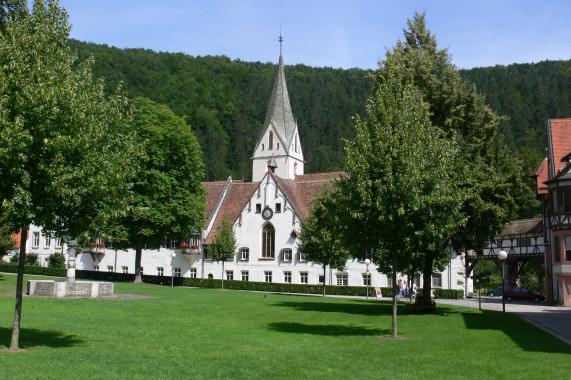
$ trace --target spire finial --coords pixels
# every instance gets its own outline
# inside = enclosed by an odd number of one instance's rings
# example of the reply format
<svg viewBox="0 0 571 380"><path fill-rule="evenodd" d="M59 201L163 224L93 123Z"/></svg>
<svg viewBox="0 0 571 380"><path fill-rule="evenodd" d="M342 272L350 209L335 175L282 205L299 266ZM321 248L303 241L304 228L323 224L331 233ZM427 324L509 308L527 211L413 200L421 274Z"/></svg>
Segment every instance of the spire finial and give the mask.
<svg viewBox="0 0 571 380"><path fill-rule="evenodd" d="M279 39L280 45L280 57L282 54L282 45L283 39L281 34L281 30L280 33Z"/></svg>

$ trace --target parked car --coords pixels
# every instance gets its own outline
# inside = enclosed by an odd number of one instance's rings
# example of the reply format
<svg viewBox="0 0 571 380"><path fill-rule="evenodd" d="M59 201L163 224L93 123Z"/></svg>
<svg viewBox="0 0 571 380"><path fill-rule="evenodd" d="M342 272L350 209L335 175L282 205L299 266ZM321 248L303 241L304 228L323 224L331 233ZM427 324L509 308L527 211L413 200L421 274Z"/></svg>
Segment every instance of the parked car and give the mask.
<svg viewBox="0 0 571 380"><path fill-rule="evenodd" d="M545 296L539 293L536 293L524 288L516 287L506 289L504 296L505 296L505 300L509 302L513 300L526 300L533 301L537 303L541 301L545 300Z"/></svg>
<svg viewBox="0 0 571 380"><path fill-rule="evenodd" d="M489 296L501 296L503 292L503 287L496 287L498 288L488 290L486 291L486 295Z"/></svg>

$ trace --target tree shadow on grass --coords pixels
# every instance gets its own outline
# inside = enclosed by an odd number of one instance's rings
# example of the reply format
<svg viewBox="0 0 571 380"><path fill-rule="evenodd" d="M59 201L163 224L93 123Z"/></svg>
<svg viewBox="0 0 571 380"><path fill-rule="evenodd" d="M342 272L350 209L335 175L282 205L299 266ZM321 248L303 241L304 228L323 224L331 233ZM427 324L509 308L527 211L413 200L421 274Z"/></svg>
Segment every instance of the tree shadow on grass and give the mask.
<svg viewBox="0 0 571 380"><path fill-rule="evenodd" d="M59 331L51 330L42 330L36 329L24 328L20 330L19 341L19 346L22 348L28 348L42 346L56 348L70 347L82 344L85 341L74 335L64 333ZM6 342L8 348L11 338L12 332L12 328L0 327L0 342Z"/></svg>
<svg viewBox="0 0 571 380"><path fill-rule="evenodd" d="M371 336L386 335L390 333L390 330L384 330L376 328L368 328L360 326L348 325L313 325L290 322L275 322L268 324L267 328L272 331L302 334L308 334L328 336Z"/></svg>
<svg viewBox="0 0 571 380"><path fill-rule="evenodd" d="M284 301L273 304L273 306L282 307L286 307L302 311L327 312L332 312L365 315L383 315L392 314L392 303L380 302L361 302L357 301L340 303L334 302L294 302ZM401 312L401 308L399 304L399 315Z"/></svg>
<svg viewBox="0 0 571 380"><path fill-rule="evenodd" d="M509 313L502 315L502 312L487 310L472 312L465 312L461 313L464 319L465 324L468 329L481 330L497 330L501 331L520 347L524 350L548 353L560 353L571 354L571 346L539 328L524 321L519 316Z"/></svg>

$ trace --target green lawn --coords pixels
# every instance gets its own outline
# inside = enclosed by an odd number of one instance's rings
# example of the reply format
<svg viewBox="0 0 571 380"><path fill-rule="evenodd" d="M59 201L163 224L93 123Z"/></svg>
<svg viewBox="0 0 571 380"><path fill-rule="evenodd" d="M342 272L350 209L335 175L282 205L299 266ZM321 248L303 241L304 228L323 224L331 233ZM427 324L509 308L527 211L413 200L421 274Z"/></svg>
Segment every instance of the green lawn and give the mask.
<svg viewBox="0 0 571 380"><path fill-rule="evenodd" d="M563 379L571 376L571 347L539 329L510 314L439 305L439 315L407 315L399 308L399 335L411 338L394 340L379 338L391 333L391 303L383 301L347 299L169 287L118 283L115 289L117 293L149 295L154 298L131 300L49 299L24 297L20 344L28 350L16 353L0 352L0 379L39 378L43 379L128 378L242 378L246 379L307 378L386 378L390 379L419 378ZM9 347L14 309L15 275L0 274L0 349Z"/></svg>

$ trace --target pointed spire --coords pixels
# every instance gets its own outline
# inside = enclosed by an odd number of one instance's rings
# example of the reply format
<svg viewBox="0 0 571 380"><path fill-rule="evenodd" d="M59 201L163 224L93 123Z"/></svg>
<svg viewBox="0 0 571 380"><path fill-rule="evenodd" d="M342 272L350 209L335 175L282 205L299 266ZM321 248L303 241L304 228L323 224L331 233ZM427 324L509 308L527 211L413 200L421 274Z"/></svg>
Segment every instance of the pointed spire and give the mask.
<svg viewBox="0 0 571 380"><path fill-rule="evenodd" d="M292 112L285 76L282 51L282 45L283 39L280 32L279 40L280 44L280 54L278 68L271 97L268 108L261 136L263 136L268 126L272 124L282 140L285 144L284 148L289 151L294 135L296 124Z"/></svg>

